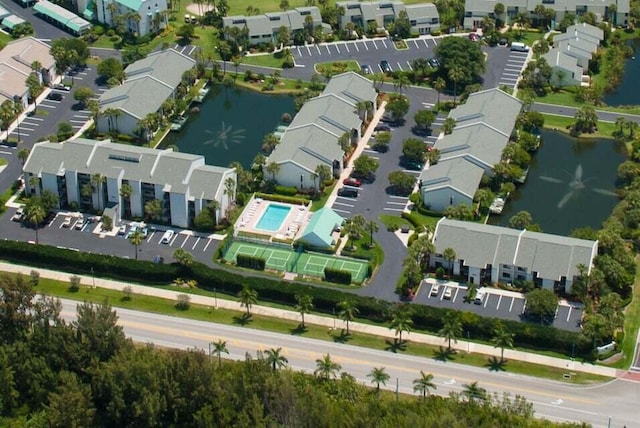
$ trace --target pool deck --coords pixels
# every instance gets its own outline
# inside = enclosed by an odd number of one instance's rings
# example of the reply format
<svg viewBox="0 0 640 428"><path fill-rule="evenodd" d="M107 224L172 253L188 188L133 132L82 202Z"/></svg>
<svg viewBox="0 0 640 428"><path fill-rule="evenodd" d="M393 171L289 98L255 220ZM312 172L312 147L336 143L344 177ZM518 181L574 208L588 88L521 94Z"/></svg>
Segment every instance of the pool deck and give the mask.
<svg viewBox="0 0 640 428"><path fill-rule="evenodd" d="M295 240L306 227L312 214L309 209L309 206L297 205L271 201L255 197L250 200L242 214L238 219L235 226L235 230L263 235L267 235L280 240ZM257 225L270 204L286 206L291 208L278 230L270 231L257 228Z"/></svg>

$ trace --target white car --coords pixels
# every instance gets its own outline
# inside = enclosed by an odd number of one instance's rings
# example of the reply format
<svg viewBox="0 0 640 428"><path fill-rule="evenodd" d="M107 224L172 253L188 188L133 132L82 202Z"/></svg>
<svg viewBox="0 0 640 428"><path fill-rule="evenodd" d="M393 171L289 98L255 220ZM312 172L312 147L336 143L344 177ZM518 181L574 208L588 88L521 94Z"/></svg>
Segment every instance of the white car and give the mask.
<svg viewBox="0 0 640 428"><path fill-rule="evenodd" d="M75 229L77 230L81 230L89 223L84 218L80 218L76 223L75 225Z"/></svg>
<svg viewBox="0 0 640 428"><path fill-rule="evenodd" d="M126 224L122 224L119 228L118 231L118 235L125 235L127 230L127 228Z"/></svg>
<svg viewBox="0 0 640 428"><path fill-rule="evenodd" d="M443 298L449 300L452 298L453 293L453 289L450 287L446 287L443 296Z"/></svg>
<svg viewBox="0 0 640 428"><path fill-rule="evenodd" d="M440 286L437 284L433 284L430 292L430 296L433 297L437 296L439 294Z"/></svg>
<svg viewBox="0 0 640 428"><path fill-rule="evenodd" d="M169 244L174 236L174 234L175 234L173 230L167 230L162 237L160 241L161 244Z"/></svg>
<svg viewBox="0 0 640 428"><path fill-rule="evenodd" d="M12 217L11 220L17 222L19 222L23 220L24 214L22 207L21 209L20 207Z"/></svg>
<svg viewBox="0 0 640 428"><path fill-rule="evenodd" d="M62 227L67 228L69 228L71 225L72 220L71 217L66 217L62 224Z"/></svg>

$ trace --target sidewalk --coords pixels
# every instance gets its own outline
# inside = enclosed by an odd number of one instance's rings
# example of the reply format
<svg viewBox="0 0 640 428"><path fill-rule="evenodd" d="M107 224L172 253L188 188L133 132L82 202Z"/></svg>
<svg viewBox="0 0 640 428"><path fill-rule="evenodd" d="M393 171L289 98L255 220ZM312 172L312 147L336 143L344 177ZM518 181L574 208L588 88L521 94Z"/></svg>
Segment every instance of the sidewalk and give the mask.
<svg viewBox="0 0 640 428"><path fill-rule="evenodd" d="M577 371L611 377L621 376L624 372L618 372L616 369L588 364L552 357L520 351L505 349L504 354L505 358L555 367L564 368L568 371ZM80 275L81 284L121 291L127 286L131 287L133 293L172 300L176 300L178 295L184 293L130 283ZM33 270L39 271L42 278L46 278L67 281L72 274L44 269L34 269L30 267L0 262L0 271L16 273L21 273L27 275ZM237 302L219 298L190 294L192 303L242 312L246 310ZM255 314L300 322L300 314L294 311L280 309L257 305L253 305L251 311ZM500 349L482 344L461 340L456 343L452 343L452 347L458 351L482 353L491 356L500 357ZM395 331L385 327L353 322L349 324L351 331L375 335L391 339L395 338ZM324 326L330 329L334 327L339 329L346 328L345 322L330 317L308 314L304 316L306 323L315 325ZM447 345L443 338L426 334L413 332L405 333L405 337L413 342L441 346Z"/></svg>

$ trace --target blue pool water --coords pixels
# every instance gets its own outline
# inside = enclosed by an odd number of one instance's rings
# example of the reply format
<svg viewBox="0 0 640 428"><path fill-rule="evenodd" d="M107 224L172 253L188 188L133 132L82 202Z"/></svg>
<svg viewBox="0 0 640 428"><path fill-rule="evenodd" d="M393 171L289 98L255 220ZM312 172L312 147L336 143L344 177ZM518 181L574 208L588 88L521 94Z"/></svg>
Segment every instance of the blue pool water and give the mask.
<svg viewBox="0 0 640 428"><path fill-rule="evenodd" d="M279 205L274 204L270 204L256 225L256 229L274 232L280 229L281 226L291 209L290 207Z"/></svg>

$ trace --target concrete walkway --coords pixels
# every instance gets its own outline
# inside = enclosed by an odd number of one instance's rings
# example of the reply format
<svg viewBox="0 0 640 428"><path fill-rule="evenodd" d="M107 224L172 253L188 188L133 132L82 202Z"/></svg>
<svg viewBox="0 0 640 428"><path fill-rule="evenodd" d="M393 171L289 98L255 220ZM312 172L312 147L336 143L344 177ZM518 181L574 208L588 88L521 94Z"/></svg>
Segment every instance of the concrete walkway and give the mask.
<svg viewBox="0 0 640 428"><path fill-rule="evenodd" d="M624 372L611 368L581 363L573 361L515 350L506 349L504 353L505 358L555 367L565 368L568 372L577 371L599 375L613 377L621 376ZM81 279L81 284L91 287L95 284L96 287L121 291L127 286L131 287L133 293L172 300L176 300L178 295L184 293L145 286L137 284L79 275ZM27 275L33 270L39 271L41 277L63 281L68 281L73 274L45 269L34 269L30 267L5 263L0 263L0 270L4 272L21 273ZM191 294L191 303L237 311L245 311L238 302L224 299ZM460 340L456 343L452 343L452 347L459 351L480 353L496 357L500 357L500 349L482 344ZM295 321L300 321L300 314L294 311L256 305L252 307L252 313L266 316ZM375 335L393 339L396 332L385 327L353 322L349 324L351 331ZM346 328L345 322L330 317L307 314L304 321L309 324L341 329ZM438 346L447 346L443 338L431 335L413 332L405 335L410 341Z"/></svg>

